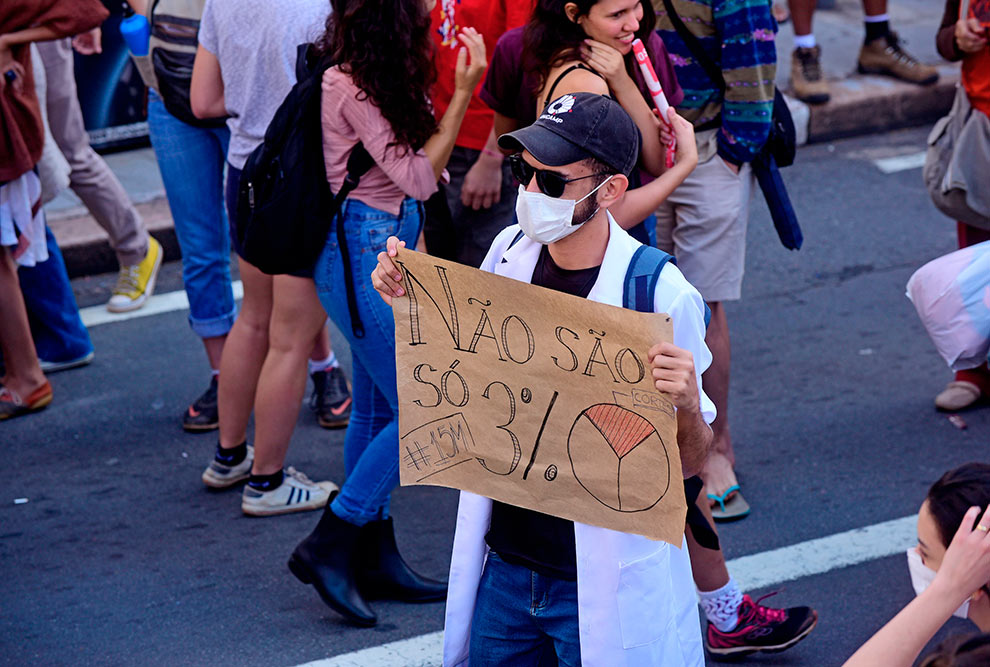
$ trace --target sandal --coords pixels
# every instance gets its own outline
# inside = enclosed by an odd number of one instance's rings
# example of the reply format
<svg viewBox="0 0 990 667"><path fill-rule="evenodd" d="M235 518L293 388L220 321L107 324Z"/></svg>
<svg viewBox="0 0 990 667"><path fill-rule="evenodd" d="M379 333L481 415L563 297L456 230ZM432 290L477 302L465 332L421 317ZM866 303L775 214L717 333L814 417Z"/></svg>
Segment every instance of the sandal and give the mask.
<svg viewBox="0 0 990 667"><path fill-rule="evenodd" d="M41 410L52 402L52 387L47 381L25 399L6 387L0 386L0 421Z"/></svg>
<svg viewBox="0 0 990 667"><path fill-rule="evenodd" d="M728 488L723 494L719 495L708 493L707 498L711 501L715 501L716 505L712 504L712 516L715 521L722 522L737 520L746 517L752 510L741 494L738 483Z"/></svg>

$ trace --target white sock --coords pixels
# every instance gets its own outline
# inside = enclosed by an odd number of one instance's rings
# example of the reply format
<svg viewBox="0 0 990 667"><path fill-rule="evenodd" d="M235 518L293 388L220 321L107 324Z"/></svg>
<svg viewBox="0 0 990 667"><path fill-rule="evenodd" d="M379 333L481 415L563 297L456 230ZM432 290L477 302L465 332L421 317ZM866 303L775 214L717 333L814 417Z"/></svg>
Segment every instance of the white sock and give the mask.
<svg viewBox="0 0 990 667"><path fill-rule="evenodd" d="M701 605L709 622L715 625L717 629L723 632L728 632L734 629L738 624L738 610L742 602L742 594L731 575L728 583L715 591L708 592L698 591Z"/></svg>
<svg viewBox="0 0 990 667"><path fill-rule="evenodd" d="M817 45L815 35L812 33L807 35L795 35L793 41L795 48L813 48Z"/></svg>
<svg viewBox="0 0 990 667"><path fill-rule="evenodd" d="M339 367L339 363L333 351L332 350L326 359L320 361L308 360L308 371L310 375L316 372L324 371L330 368L335 368Z"/></svg>
<svg viewBox="0 0 990 667"><path fill-rule="evenodd" d="M864 16L864 23L876 23L889 21L889 14L887 13L873 16Z"/></svg>
<svg viewBox="0 0 990 667"><path fill-rule="evenodd" d="M220 369L211 369L211 377L218 377L220 373Z"/></svg>

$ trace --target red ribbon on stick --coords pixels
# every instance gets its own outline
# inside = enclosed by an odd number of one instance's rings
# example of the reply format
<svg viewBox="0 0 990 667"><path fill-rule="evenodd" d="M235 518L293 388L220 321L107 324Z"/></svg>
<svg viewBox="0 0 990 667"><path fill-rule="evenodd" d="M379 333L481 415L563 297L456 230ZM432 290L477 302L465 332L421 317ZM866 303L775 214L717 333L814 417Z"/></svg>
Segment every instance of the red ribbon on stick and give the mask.
<svg viewBox="0 0 990 667"><path fill-rule="evenodd" d="M673 133L673 128L668 116L669 104L663 92L661 85L642 41L638 38L633 41L632 46L635 59L640 68L662 123ZM672 138L667 147L665 158L665 165L668 169L673 166L676 149L676 139Z"/></svg>

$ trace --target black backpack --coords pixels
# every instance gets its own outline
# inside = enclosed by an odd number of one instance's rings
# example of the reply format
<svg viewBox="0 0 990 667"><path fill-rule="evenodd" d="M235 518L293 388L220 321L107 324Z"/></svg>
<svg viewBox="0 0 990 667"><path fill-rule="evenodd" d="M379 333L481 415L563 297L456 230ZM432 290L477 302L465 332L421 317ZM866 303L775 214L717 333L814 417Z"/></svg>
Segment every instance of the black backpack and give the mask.
<svg viewBox="0 0 990 667"><path fill-rule="evenodd" d="M321 120L321 86L323 73L333 64L329 58L317 58L310 44L299 46L296 70L297 81L277 110L266 131L263 142L250 154L241 174L236 209L236 232L241 257L267 274L298 273L312 268L324 247L334 218L347 195L358 183L359 179L375 162L359 142L349 156L347 178L335 197L327 180L324 159Z"/></svg>

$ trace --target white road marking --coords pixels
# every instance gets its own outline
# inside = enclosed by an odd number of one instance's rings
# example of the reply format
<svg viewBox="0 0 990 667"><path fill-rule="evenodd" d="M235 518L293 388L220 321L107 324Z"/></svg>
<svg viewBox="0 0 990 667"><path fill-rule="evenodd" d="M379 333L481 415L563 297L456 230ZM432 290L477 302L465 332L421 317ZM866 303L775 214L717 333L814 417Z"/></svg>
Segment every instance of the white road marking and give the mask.
<svg viewBox="0 0 990 667"><path fill-rule="evenodd" d="M919 168L923 167L925 161L926 152L923 152L872 160L879 170L885 174L891 174L901 171Z"/></svg>
<svg viewBox="0 0 990 667"><path fill-rule="evenodd" d="M110 313L103 304L82 309L80 313L83 323L87 327L91 327L170 312L188 309L189 305L187 297L183 290L153 295L140 309L125 313ZM234 298L239 299L243 297L243 287L241 281L233 281L232 286Z"/></svg>
<svg viewBox="0 0 990 667"><path fill-rule="evenodd" d="M298 667L440 667L442 650L443 636L442 631L426 634L325 659L313 661Z"/></svg>
<svg viewBox="0 0 990 667"><path fill-rule="evenodd" d="M916 515L905 517L731 560L727 564L730 572L743 590L754 590L809 576L820 574L903 552L916 543ZM307 663L301 667L438 667L441 663L443 633L440 631Z"/></svg>
<svg viewBox="0 0 990 667"><path fill-rule="evenodd" d="M744 590L759 589L802 578L885 557L905 551L917 542L916 514L897 519L731 560L727 564L730 572Z"/></svg>

